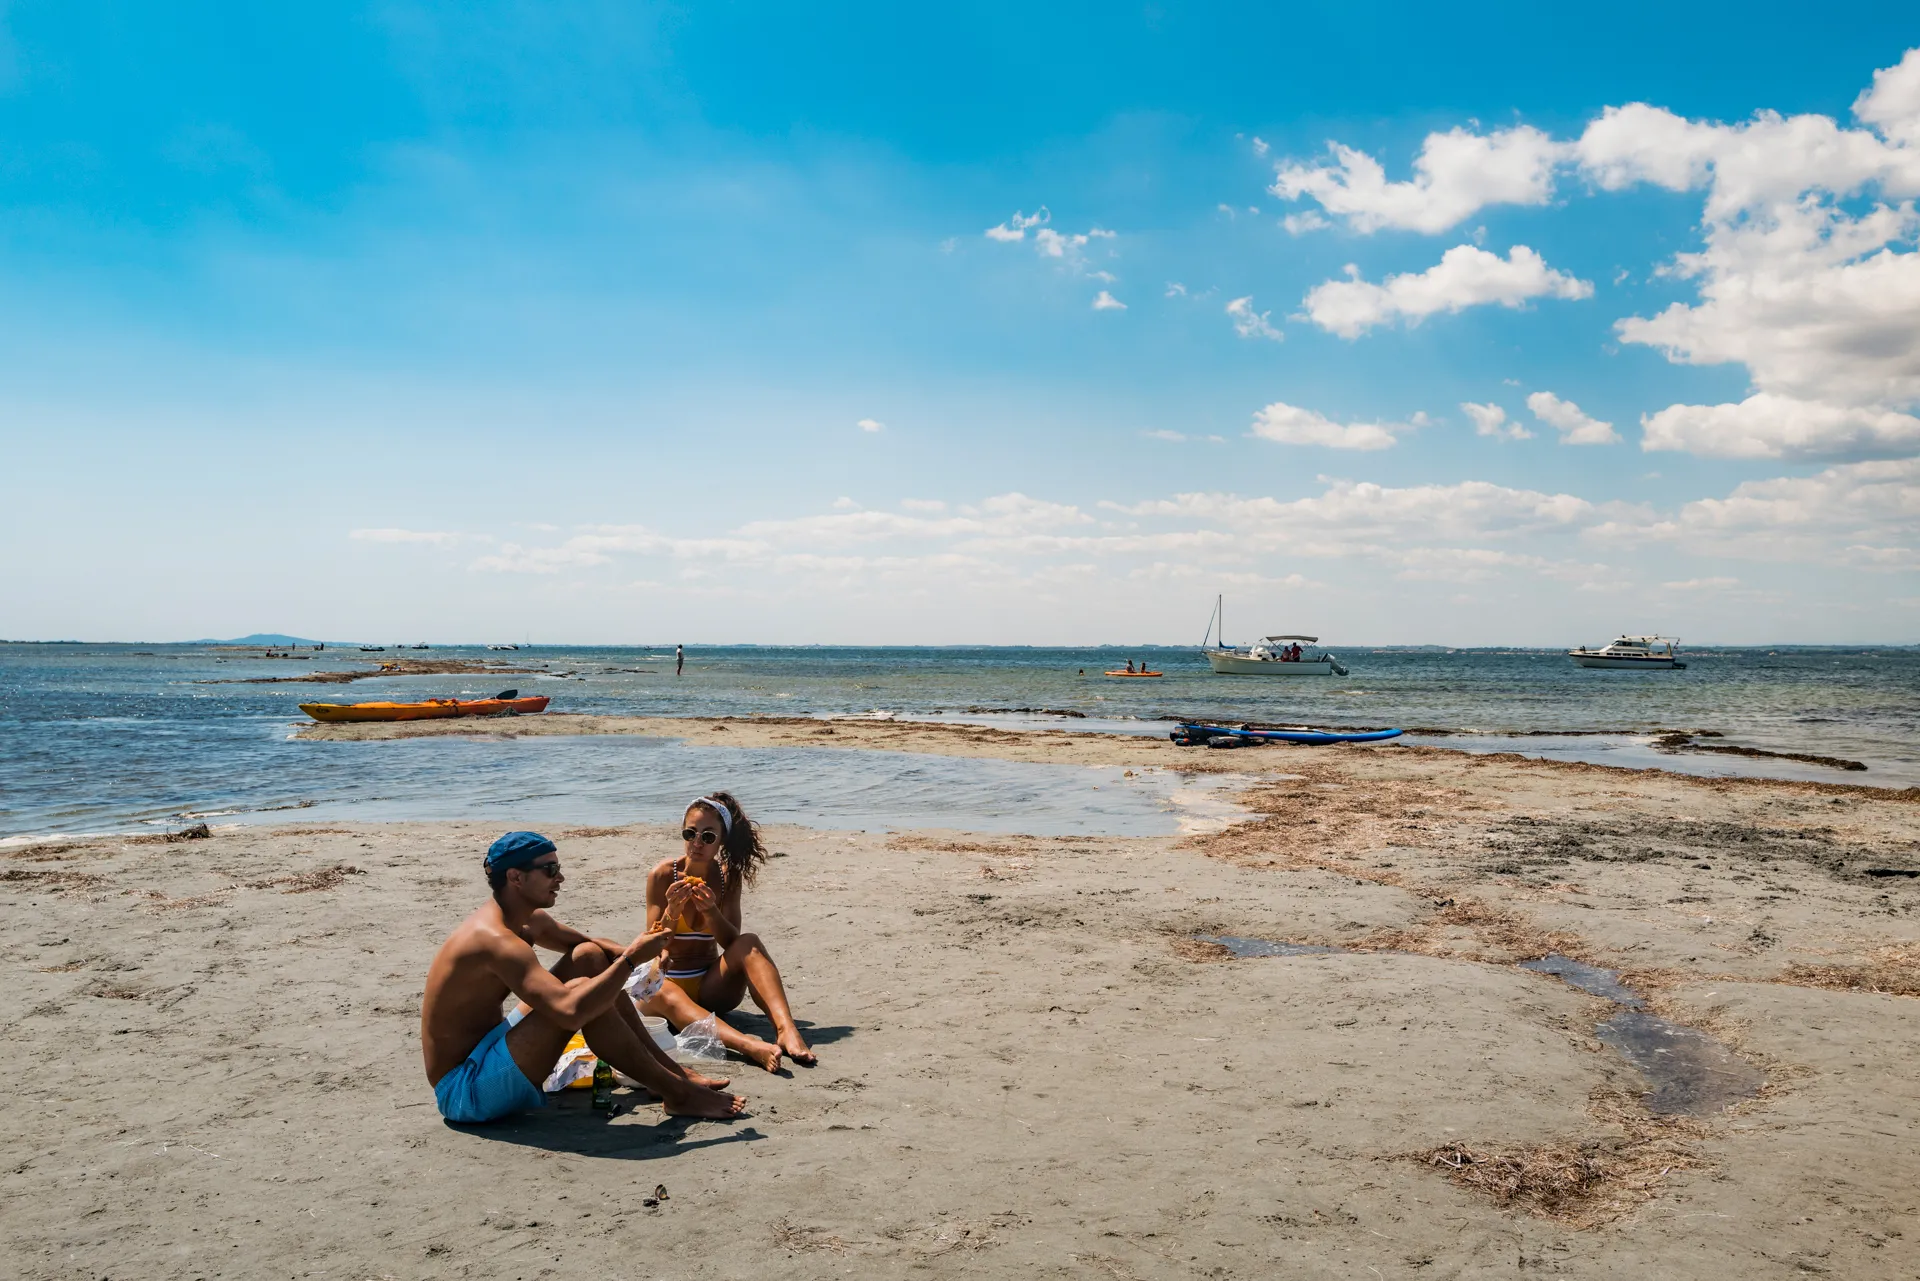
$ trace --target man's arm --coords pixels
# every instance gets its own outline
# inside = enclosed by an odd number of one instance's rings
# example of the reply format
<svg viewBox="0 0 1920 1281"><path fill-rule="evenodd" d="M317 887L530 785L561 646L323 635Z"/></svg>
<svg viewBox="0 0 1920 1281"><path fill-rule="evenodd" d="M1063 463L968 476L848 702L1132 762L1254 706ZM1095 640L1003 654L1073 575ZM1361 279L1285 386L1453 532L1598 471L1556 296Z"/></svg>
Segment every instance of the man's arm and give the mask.
<svg viewBox="0 0 1920 1281"><path fill-rule="evenodd" d="M522 1000L547 1021L574 1031L610 1009L636 964L658 953L669 937L663 932L637 938L631 946L617 953L616 962L597 975L562 981L541 965L531 946L513 935L495 935L488 945L489 968Z"/></svg>
<svg viewBox="0 0 1920 1281"><path fill-rule="evenodd" d="M536 909L529 922L529 932L535 945L550 951L565 953L584 942L595 943L615 955L623 950L620 944L611 940L593 937L556 920L545 911Z"/></svg>

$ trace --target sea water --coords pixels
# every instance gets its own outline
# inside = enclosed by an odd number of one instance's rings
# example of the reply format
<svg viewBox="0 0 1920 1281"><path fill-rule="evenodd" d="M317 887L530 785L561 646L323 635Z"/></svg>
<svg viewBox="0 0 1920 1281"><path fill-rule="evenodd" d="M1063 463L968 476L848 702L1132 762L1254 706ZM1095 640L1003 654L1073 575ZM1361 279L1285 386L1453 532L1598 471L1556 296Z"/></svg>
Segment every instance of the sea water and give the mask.
<svg viewBox="0 0 1920 1281"><path fill-rule="evenodd" d="M532 648L498 654L476 647L368 654L335 648L291 660L215 645L0 644L0 834L121 830L194 818L256 822L299 817L453 818L604 823L666 818L686 793L730 785L767 818L843 827L942 827L1063 834L1172 832L1218 801L1174 775L818 748L719 749L636 738L427 739L350 743L294 740L301 703L488 696L508 687L553 698L552 710L636 716L880 716L1161 734L1177 719L1416 729L1412 741L1707 773L1800 777L1892 787L1920 785L1920 650L1905 648L1720 649L1685 653L1686 671L1619 672L1578 669L1560 651L1337 649L1348 677L1216 677L1194 649L691 647L684 675L675 676L672 647ZM314 670L364 670L386 657L491 660L531 670L495 675L377 677L344 685L251 682ZM1783 760L1661 753L1651 742L1655 730L1721 733L1705 741L1863 761L1865 773ZM1100 674L1133 658L1166 673L1158 680L1115 680Z"/></svg>

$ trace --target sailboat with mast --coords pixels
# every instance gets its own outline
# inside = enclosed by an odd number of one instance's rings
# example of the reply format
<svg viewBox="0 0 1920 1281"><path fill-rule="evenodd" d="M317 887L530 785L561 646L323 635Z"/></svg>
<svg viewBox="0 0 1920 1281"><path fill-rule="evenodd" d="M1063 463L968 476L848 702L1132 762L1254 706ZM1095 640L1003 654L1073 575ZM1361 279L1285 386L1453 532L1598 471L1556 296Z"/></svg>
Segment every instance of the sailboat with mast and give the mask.
<svg viewBox="0 0 1920 1281"><path fill-rule="evenodd" d="M1218 599L1201 648L1214 674L1269 676L1347 675L1349 671L1331 654L1321 649L1315 636L1292 634L1277 634L1265 636L1246 648L1229 647L1224 640L1223 595ZM1206 644L1209 638L1216 643L1211 647Z"/></svg>

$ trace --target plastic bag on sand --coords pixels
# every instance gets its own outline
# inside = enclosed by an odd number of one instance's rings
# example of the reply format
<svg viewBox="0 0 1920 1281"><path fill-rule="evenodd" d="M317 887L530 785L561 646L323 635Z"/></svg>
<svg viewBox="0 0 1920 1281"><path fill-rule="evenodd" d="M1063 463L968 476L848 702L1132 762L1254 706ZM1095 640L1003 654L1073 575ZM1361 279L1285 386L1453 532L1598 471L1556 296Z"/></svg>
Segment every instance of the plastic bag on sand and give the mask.
<svg viewBox="0 0 1920 1281"><path fill-rule="evenodd" d="M566 1089L590 1087L592 1075L597 1064L597 1059L593 1051L586 1046L582 1037L577 1033L559 1059L543 1086L543 1092L550 1094L558 1093Z"/></svg>
<svg viewBox="0 0 1920 1281"><path fill-rule="evenodd" d="M670 1057L683 1064L715 1064L725 1062L726 1052L717 1032L717 1015L709 1014L703 1018L684 1027L674 1038L675 1048Z"/></svg>
<svg viewBox="0 0 1920 1281"><path fill-rule="evenodd" d="M650 999L660 991L663 981L659 959L655 958L637 969L623 986L625 990L637 1005Z"/></svg>

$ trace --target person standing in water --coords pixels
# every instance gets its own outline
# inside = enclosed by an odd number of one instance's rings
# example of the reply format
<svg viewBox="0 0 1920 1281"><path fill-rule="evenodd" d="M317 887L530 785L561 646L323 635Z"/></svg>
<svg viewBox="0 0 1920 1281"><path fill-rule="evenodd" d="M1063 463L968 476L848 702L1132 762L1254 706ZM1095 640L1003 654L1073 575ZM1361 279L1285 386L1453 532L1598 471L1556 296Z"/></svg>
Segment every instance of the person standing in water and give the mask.
<svg viewBox="0 0 1920 1281"><path fill-rule="evenodd" d="M749 993L773 1024L777 1035L773 1044L736 1029L723 1019L715 1019L717 1035L727 1048L775 1072L783 1056L811 1067L817 1060L795 1023L778 969L758 935L742 931L742 893L766 857L757 829L731 794L716 791L689 804L683 820L684 854L657 864L649 874L646 889L648 938L665 927L675 929L661 968L666 982L641 1008L644 1013L665 1018L677 1028L736 1008Z"/></svg>
<svg viewBox="0 0 1920 1281"><path fill-rule="evenodd" d="M683 646L677 644L675 657L676 663L676 677L681 676L684 663L684 651Z"/></svg>

